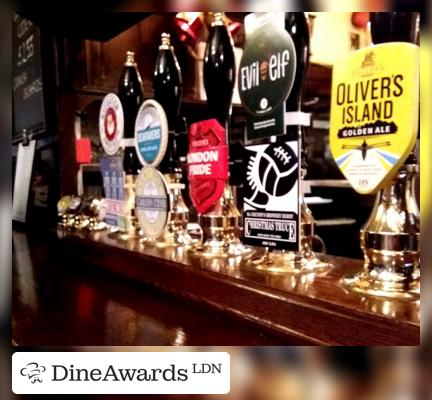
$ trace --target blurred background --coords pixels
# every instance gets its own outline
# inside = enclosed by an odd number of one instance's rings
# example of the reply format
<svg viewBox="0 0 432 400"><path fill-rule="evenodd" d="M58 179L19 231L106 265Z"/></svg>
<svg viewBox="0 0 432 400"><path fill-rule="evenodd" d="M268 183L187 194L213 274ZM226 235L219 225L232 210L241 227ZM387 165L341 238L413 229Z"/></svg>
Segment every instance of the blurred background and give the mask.
<svg viewBox="0 0 432 400"><path fill-rule="evenodd" d="M171 399L194 399L265 400L427 400L432 398L432 384L430 378L432 371L432 359L429 347L422 350L413 347L385 348L352 347L342 348L296 347L186 347L179 348L167 347L125 347L109 348L73 347L74 351L225 351L231 354L231 392L227 395L179 395L139 396L144 398ZM138 398L138 396L115 396L110 394L110 398ZM28 397L32 396L14 396L13 398ZM90 396L98 399L102 396ZM89 396L78 396L85 399Z"/></svg>
<svg viewBox="0 0 432 400"><path fill-rule="evenodd" d="M431 248L427 239L422 244L424 274L422 279L424 286L422 304L422 331L424 344L421 348L339 348L329 349L294 347L216 348L199 350L229 351L232 358L232 392L227 396L146 396L159 399L221 398L245 400L304 400L358 400L391 400L432 399L431 364L432 356L429 342L431 308L430 291L431 281L430 272ZM163 11L174 11L180 9L201 10L207 7L230 9L234 11L282 9L289 11L372 11L405 10L422 11L422 53L421 166L422 236L428 238L431 232L430 213L431 130L431 60L430 2L418 0L408 1L371 0L307 1L190 1L162 2L153 0L144 2L130 1L126 2L106 1L104 7L134 11L148 11L156 9ZM0 303L1 307L0 388L0 399L20 398L9 393L10 342L9 337L10 311L10 226L11 194L10 147L11 117L10 94L10 34L7 21L10 9L3 9L1 13L0 35L2 48L1 67L1 158L2 164L0 201L1 273ZM119 351L136 350L146 351L157 350L153 348L115 348ZM67 347L62 350L97 351L93 348L75 348ZM19 8L17 3L10 3L11 8Z"/></svg>

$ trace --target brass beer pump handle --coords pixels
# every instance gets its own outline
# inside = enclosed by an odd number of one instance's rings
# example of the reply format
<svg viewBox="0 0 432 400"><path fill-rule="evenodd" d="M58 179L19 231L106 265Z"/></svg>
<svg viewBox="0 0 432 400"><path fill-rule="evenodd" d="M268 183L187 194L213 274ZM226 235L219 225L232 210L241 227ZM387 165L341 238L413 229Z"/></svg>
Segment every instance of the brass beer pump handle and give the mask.
<svg viewBox="0 0 432 400"><path fill-rule="evenodd" d="M363 272L353 277L345 278L344 283L347 288L360 294L418 301L420 292L420 215L415 195L414 184L418 170L416 159L411 152L405 162L393 176L388 179L384 187L377 193L375 203L369 218L360 231L360 241L365 260ZM370 13L371 31L374 44L393 42L402 42L415 43L418 35L418 13L391 12L391 13ZM368 149L390 145L390 141L368 145Z"/></svg>
<svg viewBox="0 0 432 400"><path fill-rule="evenodd" d="M235 63L232 39L225 25L223 13L214 13L206 48L203 67L205 88L207 96L208 107L211 115L225 128L226 144L229 144L229 123L231 108L232 95L234 88L233 77L235 73ZM240 213L235 203L232 187L226 182L222 195L217 201L205 214L199 215L199 223L203 232L203 243L196 247L193 252L197 256L219 257L242 256L251 254L252 249L242 244L239 235L239 225ZM224 94L224 101L220 102L221 90ZM214 54L213 48L217 48L218 54ZM220 77L220 84L214 84Z"/></svg>

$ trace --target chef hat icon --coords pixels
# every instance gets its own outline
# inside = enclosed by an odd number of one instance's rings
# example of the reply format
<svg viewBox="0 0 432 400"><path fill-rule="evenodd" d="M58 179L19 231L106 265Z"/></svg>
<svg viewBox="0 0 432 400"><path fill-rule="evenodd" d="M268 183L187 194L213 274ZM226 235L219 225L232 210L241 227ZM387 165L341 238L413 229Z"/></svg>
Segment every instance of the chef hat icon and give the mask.
<svg viewBox="0 0 432 400"><path fill-rule="evenodd" d="M29 380L33 383L38 382L42 382L42 380L39 375L47 370L44 366L40 366L38 363L34 362L30 362L23 368L22 368L20 372L22 376L28 376Z"/></svg>

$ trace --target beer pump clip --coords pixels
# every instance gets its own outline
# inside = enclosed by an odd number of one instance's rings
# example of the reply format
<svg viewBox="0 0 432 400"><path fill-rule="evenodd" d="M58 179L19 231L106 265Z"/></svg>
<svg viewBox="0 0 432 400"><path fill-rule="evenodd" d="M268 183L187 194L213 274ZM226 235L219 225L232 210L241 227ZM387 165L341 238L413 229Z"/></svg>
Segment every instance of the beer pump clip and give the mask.
<svg viewBox="0 0 432 400"><path fill-rule="evenodd" d="M415 43L418 30L418 13L395 13L371 13L371 31L375 44L369 47L355 51L333 67L332 96L330 122L330 146L337 165L355 190L362 195L377 193L375 203L370 216L360 232L360 242L365 260L363 271L353 277L346 278L343 282L347 288L356 292L373 296L415 299L419 299L420 255L420 216L414 192L414 180L418 172L418 167L412 152L416 142L418 132L419 100L419 47Z"/></svg>
<svg viewBox="0 0 432 400"><path fill-rule="evenodd" d="M100 162L104 193L104 198L102 199L101 210L104 221L110 230L110 234L114 237L118 237L125 228L126 210L124 191L125 179L122 163L123 157L120 153L123 145L124 123L124 114L122 105L118 96L113 93L109 93L104 98L101 105L99 115L99 136L103 151L107 155L102 157Z"/></svg>
<svg viewBox="0 0 432 400"><path fill-rule="evenodd" d="M307 50L308 46L303 44L297 49L293 38L285 28L286 18L285 13L277 12L248 14L245 19L246 43L239 70L239 88L241 100L247 112L246 148L243 221L245 242L265 249L264 255L252 259L249 265L266 272L297 273L306 273L322 271L330 265L318 259L312 251L312 245L314 222L311 212L304 201L301 184L305 170L302 170L301 137L301 127L310 124L310 115L301 111L302 93L301 86L307 65L302 64L303 54L297 54ZM309 34L305 15L301 13L292 13L291 18L296 25L297 37L304 36L304 42L308 43Z"/></svg>
<svg viewBox="0 0 432 400"><path fill-rule="evenodd" d="M185 186L169 174L162 174L157 168L164 158L166 153L169 139L168 124L164 108L156 101L151 99L145 101L139 109L135 124L135 144L138 157L143 166L136 180L136 214L144 235L143 241L159 247L174 247L191 245L193 241L187 231L188 215L188 209L183 200L181 192Z"/></svg>

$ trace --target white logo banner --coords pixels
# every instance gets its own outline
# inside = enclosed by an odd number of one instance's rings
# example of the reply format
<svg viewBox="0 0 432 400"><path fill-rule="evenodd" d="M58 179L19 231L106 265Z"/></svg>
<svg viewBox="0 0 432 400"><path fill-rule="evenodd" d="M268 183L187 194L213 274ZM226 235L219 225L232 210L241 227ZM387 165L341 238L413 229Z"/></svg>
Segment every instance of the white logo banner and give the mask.
<svg viewBox="0 0 432 400"><path fill-rule="evenodd" d="M228 353L222 352L15 352L12 357L12 389L15 394L227 394L230 389L230 357Z"/></svg>

